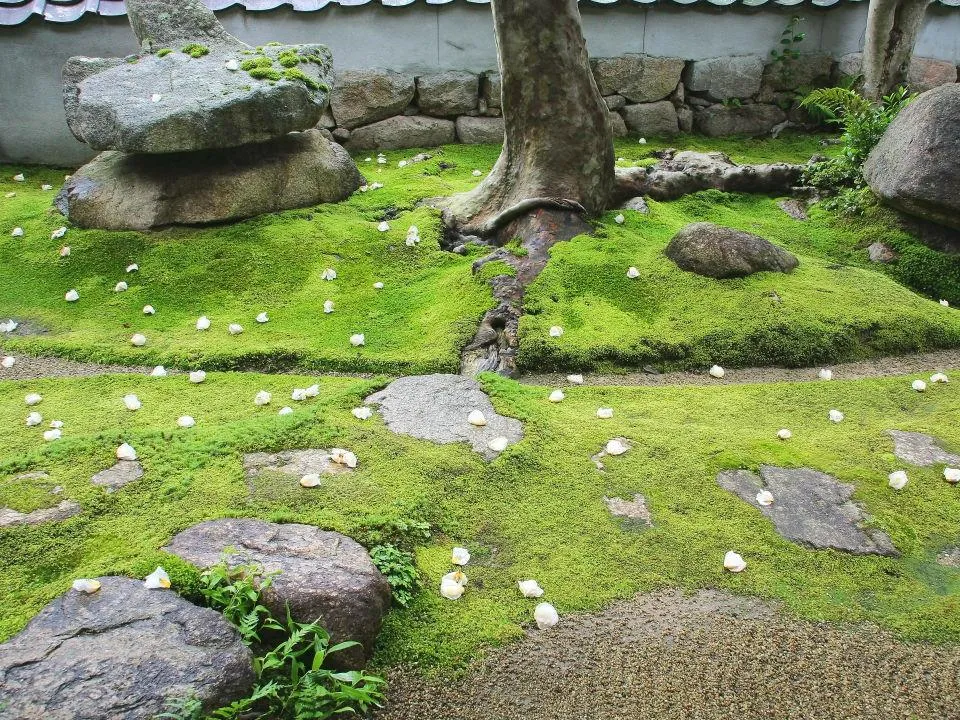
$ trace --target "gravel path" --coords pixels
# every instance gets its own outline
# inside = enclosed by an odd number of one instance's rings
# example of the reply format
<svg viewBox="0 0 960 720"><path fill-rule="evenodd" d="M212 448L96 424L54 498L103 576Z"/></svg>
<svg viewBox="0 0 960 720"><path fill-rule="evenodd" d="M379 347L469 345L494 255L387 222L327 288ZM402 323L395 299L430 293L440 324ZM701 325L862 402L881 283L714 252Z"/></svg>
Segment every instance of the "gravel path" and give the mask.
<svg viewBox="0 0 960 720"><path fill-rule="evenodd" d="M960 645L940 647L904 643L871 626L848 627L790 620L762 601L706 590L689 597L669 590L620 602L599 613L565 616L557 627L543 632L532 629L522 641L493 650L458 679L426 680L414 671L392 671L388 707L375 716L380 720L639 720L649 718L660 720L891 720L898 718L957 720L960 716Z"/></svg>
<svg viewBox="0 0 960 720"><path fill-rule="evenodd" d="M784 382L796 382L816 380L820 368L790 368L769 367L761 368L727 369L723 379L715 379L707 374L707 367L701 372L674 372L659 374L641 373L613 374L584 374L584 385L654 386L734 384ZM960 368L960 349L886 357L863 361L831 365L834 379L858 379L928 373ZM530 374L519 378L522 383L554 387L569 385L565 374Z"/></svg>
<svg viewBox="0 0 960 720"><path fill-rule="evenodd" d="M0 380L28 380L46 378L81 377L115 373L125 373L148 374L153 368L79 362L62 358L50 357L30 356L0 348L0 356L10 354L15 358L16 362L14 366L8 369L0 368Z"/></svg>

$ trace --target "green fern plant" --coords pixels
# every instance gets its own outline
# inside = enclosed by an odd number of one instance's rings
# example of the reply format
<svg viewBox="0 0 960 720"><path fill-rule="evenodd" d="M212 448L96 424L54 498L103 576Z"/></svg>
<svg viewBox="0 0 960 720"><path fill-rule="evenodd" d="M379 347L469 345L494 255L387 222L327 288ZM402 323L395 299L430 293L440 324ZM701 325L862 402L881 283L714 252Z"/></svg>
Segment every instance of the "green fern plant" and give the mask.
<svg viewBox="0 0 960 720"><path fill-rule="evenodd" d="M374 564L385 577L391 588L393 602L402 607L407 607L420 588L420 578L416 568L412 554L403 551L391 544L376 545L370 552L370 556Z"/></svg>

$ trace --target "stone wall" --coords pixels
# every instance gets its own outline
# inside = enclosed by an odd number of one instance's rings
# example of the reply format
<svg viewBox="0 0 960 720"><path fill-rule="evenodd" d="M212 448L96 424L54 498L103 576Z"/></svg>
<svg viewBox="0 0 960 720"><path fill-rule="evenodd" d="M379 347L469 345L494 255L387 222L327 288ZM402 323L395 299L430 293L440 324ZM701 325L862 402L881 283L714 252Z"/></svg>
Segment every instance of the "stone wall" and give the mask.
<svg viewBox="0 0 960 720"><path fill-rule="evenodd" d="M628 53L617 57L591 59L594 75L607 104L613 135L667 136L693 130L708 136L743 135L764 136L779 127L808 125L809 120L797 102L808 89L836 84L846 76L859 74L860 54L848 54L837 59L825 54L811 54L783 63L771 63L759 54L691 60ZM351 150L383 150L457 143L502 143L503 127L500 104L500 75L495 71L476 73L453 71L421 75L376 69L338 72L329 108L320 125ZM958 80L957 67L950 62L916 57L910 69L911 87L918 92Z"/></svg>

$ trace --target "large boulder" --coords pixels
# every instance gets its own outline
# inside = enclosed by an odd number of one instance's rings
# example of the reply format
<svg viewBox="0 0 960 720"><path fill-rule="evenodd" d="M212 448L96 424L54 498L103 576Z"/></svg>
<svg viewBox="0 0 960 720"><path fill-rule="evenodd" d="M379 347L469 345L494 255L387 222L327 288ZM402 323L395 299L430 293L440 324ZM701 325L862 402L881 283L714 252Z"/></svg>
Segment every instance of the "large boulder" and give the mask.
<svg viewBox="0 0 960 720"><path fill-rule="evenodd" d="M796 257L759 236L707 222L701 222L686 225L670 240L665 253L682 269L707 277L720 279L746 276L763 271L790 272L799 265Z"/></svg>
<svg viewBox="0 0 960 720"><path fill-rule="evenodd" d="M371 149L376 150L409 148L416 147L433 147L446 144L453 144L456 140L455 123L451 120L422 116L397 116L359 128L351 133L348 145L350 149L363 150Z"/></svg>
<svg viewBox="0 0 960 720"><path fill-rule="evenodd" d="M495 71L490 71L483 74L481 86L481 97L485 102L488 108L501 108L501 102L502 82L500 73Z"/></svg>
<svg viewBox="0 0 960 720"><path fill-rule="evenodd" d="M276 618L285 618L288 605L292 618L300 622L319 621L331 636L331 644L350 640L362 643L333 656L332 661L339 667L359 668L365 665L370 656L384 616L390 605L390 586L374 565L365 548L346 536L304 524L277 524L254 519L225 519L203 522L176 535L165 550L201 568L209 568L219 563L228 549L227 561L231 566L253 564L261 566L266 573L278 572L262 599Z"/></svg>
<svg viewBox="0 0 960 720"><path fill-rule="evenodd" d="M243 55L238 48L214 49L200 58L178 51L146 55L88 76L78 84L76 103L67 102L68 122L78 137L96 150L116 150L132 153L166 153L225 148L275 139L293 131L305 130L317 124L327 103L332 62L329 50L323 45L265 46L260 54ZM227 69L226 61L263 64L250 72ZM65 86L65 99L70 88ZM291 69L284 65L296 63Z"/></svg>
<svg viewBox="0 0 960 720"><path fill-rule="evenodd" d="M184 154L150 155L132 155L116 152L103 153L79 170L65 183L56 203L61 212L79 227L140 230L173 224L203 224L236 220L269 212L344 200L364 182L354 162L342 147L328 140L317 130L291 134L271 142L234 149Z"/></svg>
<svg viewBox="0 0 960 720"><path fill-rule="evenodd" d="M922 93L942 85L956 83L958 78L957 66L953 62L916 56L911 59L907 77L907 84L912 91Z"/></svg>
<svg viewBox="0 0 960 720"><path fill-rule="evenodd" d="M425 114L443 117L457 116L477 110L479 90L479 79L477 75L467 72L449 71L443 73L421 76L416 79L418 108Z"/></svg>
<svg viewBox="0 0 960 720"><path fill-rule="evenodd" d="M594 76L603 95L619 94L625 96L631 103L651 103L666 98L677 88L685 63L681 58L657 57L639 54L626 54L621 56L610 58L600 58L591 62Z"/></svg>
<svg viewBox="0 0 960 720"><path fill-rule="evenodd" d="M337 74L330 100L330 104L337 126L351 129L391 117L400 113L412 102L415 94L415 76L384 70L346 70Z"/></svg>
<svg viewBox="0 0 960 720"><path fill-rule="evenodd" d="M890 125L864 164L864 176L871 189L886 203L906 213L960 230L960 84L942 86L926 92L900 112Z"/></svg>
<svg viewBox="0 0 960 720"><path fill-rule="evenodd" d="M251 653L232 626L218 612L191 604L170 590L147 590L141 581L118 577L101 577L102 589L91 595L70 591L52 601L17 636L0 646L0 717L21 720L150 720L163 711L168 700L195 696L208 711L248 695L254 681Z"/></svg>
<svg viewBox="0 0 960 720"><path fill-rule="evenodd" d="M773 128L786 120L786 114L778 106L763 104L750 104L739 106L716 104L694 112L694 126L696 130L710 137L719 137L735 135L759 136L770 133Z"/></svg>
<svg viewBox="0 0 960 720"><path fill-rule="evenodd" d="M694 61L687 68L683 78L686 90L704 95L710 99L717 101L722 101L734 98L746 99L757 93L760 89L764 66L764 58L754 55L742 56L720 57Z"/></svg>
<svg viewBox="0 0 960 720"><path fill-rule="evenodd" d="M665 100L658 102L631 105L627 105L619 110L627 127L631 131L645 135L660 136L677 134L679 130L678 117L676 109L670 101Z"/></svg>
<svg viewBox="0 0 960 720"><path fill-rule="evenodd" d="M159 49L186 41L200 41L210 44L239 44L238 40L226 32L212 11L200 0L126 0L125 5L127 16L133 31L141 47L148 50L152 48Z"/></svg>
<svg viewBox="0 0 960 720"><path fill-rule="evenodd" d="M503 144L505 133L505 125L502 117L481 117L461 116L455 120L457 137L462 144Z"/></svg>
<svg viewBox="0 0 960 720"><path fill-rule="evenodd" d="M96 74L123 65L127 61L122 58L92 58L81 56L76 56L68 59L62 68L61 79L63 99L68 128L77 140L85 142L81 132L82 126L76 121L79 104L79 83Z"/></svg>

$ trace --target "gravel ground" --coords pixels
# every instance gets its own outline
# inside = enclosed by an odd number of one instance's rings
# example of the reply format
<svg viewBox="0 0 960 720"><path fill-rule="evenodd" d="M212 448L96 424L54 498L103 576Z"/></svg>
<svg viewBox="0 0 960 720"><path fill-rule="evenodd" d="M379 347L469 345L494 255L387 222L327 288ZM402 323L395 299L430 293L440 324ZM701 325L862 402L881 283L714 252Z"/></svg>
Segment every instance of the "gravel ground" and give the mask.
<svg viewBox="0 0 960 720"><path fill-rule="evenodd" d="M960 647L903 643L872 626L841 626L788 619L764 602L706 590L692 596L666 591L615 604L598 614L569 615L550 631L530 630L523 641L493 650L458 679L426 680L415 671L395 670L390 675L390 704L376 716L380 720L637 720L649 718L687 720L885 720L904 719L957 720L960 716Z"/></svg>
<svg viewBox="0 0 960 720"><path fill-rule="evenodd" d="M133 367L80 362L54 357L27 356L16 352L7 351L0 348L0 356L9 354L15 357L16 362L14 366L8 369L0 368L0 380L28 380L44 378L81 377L115 373L126 373L149 374L153 367Z"/></svg>
<svg viewBox="0 0 960 720"><path fill-rule="evenodd" d="M770 367L761 368L727 369L723 379L715 379L708 375L706 367L702 372L675 372L659 374L642 373L610 374L584 374L584 385L642 385L646 386L699 385L816 381L820 368L788 368ZM907 375L917 373L923 374L960 368L960 350L947 350L936 352L887 357L828 366L832 369L834 379L855 379ZM565 374L533 374L522 376L519 381L529 384L554 387L569 385Z"/></svg>

